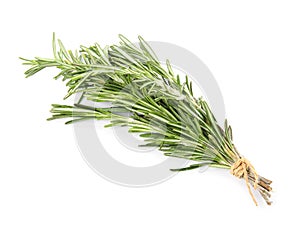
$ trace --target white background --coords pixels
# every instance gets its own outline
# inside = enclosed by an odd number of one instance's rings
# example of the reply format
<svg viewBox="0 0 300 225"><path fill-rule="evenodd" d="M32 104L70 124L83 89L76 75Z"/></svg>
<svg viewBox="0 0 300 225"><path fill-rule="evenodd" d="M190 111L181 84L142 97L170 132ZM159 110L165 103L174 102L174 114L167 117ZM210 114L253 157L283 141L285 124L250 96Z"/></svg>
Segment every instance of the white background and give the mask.
<svg viewBox="0 0 300 225"><path fill-rule="evenodd" d="M243 1L239 0L233 1L160 1L52 1L12 1L1 1L0 13L1 29L0 73L1 81L1 119L0 184L0 224L129 224L258 224L284 222L295 224L299 221L297 209L299 202L299 125L300 26L299 1ZM182 173L159 185L146 188L128 188L111 183L98 176L87 166L78 151L71 126L64 126L62 121L46 122L51 103L61 103L66 90L63 84L52 79L51 70L26 80L23 75L25 68L17 57L51 56L51 37L53 30L72 49L81 44L92 44L97 41L103 44L117 43L117 34L122 33L134 41L139 33L148 40L172 42L197 54L211 70L219 84L225 100L227 116L233 128L235 142L240 151L254 164L258 172L274 181L273 205L269 207L260 201L260 207L255 207L243 182L234 178L226 171L209 169L204 173L193 171Z"/></svg>

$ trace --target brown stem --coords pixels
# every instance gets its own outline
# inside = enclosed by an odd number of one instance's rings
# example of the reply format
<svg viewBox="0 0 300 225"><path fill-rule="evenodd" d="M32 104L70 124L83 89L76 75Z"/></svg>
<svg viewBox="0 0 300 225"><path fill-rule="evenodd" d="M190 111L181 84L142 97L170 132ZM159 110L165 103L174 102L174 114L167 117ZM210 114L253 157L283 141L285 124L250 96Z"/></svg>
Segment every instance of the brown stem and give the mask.
<svg viewBox="0 0 300 225"><path fill-rule="evenodd" d="M271 194L269 193L272 189L273 188L269 185L273 182L261 176L258 176L258 184L257 182L258 187L259 188L257 188L259 192L268 205L271 205L272 202L269 200L271 196ZM255 177L252 171L248 171L248 177L252 186L254 187L255 181Z"/></svg>

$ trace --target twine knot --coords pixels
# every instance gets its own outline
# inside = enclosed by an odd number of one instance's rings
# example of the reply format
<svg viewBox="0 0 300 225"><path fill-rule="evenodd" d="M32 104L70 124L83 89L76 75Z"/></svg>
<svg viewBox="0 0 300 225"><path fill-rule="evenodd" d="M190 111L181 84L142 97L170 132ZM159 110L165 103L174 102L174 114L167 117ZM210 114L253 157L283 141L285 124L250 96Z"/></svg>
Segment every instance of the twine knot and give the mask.
<svg viewBox="0 0 300 225"><path fill-rule="evenodd" d="M256 189L258 184L258 175L255 169L251 163L246 159L242 157L232 164L230 171L231 174L239 178L244 178L249 192L256 206L258 205L256 200L251 190L249 181L248 176L248 170L250 170L249 173L251 172L254 174L255 180L253 188Z"/></svg>

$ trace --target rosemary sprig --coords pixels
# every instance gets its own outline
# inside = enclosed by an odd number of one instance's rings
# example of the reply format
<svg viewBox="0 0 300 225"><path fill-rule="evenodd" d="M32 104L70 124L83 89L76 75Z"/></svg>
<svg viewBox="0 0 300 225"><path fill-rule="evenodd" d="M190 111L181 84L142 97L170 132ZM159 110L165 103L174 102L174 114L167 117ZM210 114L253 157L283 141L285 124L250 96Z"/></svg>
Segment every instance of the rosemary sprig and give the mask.
<svg viewBox="0 0 300 225"><path fill-rule="evenodd" d="M138 132L145 141L145 146L155 146L167 156L182 158L196 162L188 167L170 169L174 171L182 171L194 169L207 165L213 167L229 169L236 176L245 178L246 182L256 188L268 204L270 204L271 181L260 176L256 176L256 172L248 161L244 161L232 142L232 130L225 120L224 129L219 126L206 101L201 98L196 98L193 93L192 82L186 77L184 82L173 72L172 67L167 60L167 70L162 66L152 49L143 39L139 36L139 48L121 34L119 45L106 46L102 49L98 43L89 47L81 46L79 51L66 50L61 41L56 39L53 33L53 51L54 57L49 59L37 57L32 60L21 58L30 68L25 73L27 78L48 67L57 67L61 72L53 78L62 78L68 88L65 99L76 93L81 93L84 98L94 102L110 102L113 106L106 108L93 108L79 102L73 106L53 104L51 110L52 116L49 120L64 118L71 118L66 124L88 119L108 120L111 122L105 127L118 126L128 126L128 132ZM131 116L126 116L119 112L125 112Z"/></svg>

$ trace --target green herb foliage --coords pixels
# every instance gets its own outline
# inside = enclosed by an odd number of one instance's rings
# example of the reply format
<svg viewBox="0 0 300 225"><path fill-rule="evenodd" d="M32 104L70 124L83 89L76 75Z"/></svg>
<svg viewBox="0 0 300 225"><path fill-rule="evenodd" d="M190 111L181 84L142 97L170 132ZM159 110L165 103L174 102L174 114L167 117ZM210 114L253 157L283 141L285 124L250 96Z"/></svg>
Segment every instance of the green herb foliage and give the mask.
<svg viewBox="0 0 300 225"><path fill-rule="evenodd" d="M224 129L219 126L205 99L194 97L192 83L186 75L184 82L180 80L180 76L173 72L171 64L167 61L164 68L151 48L143 38L139 36L139 46L132 43L124 36L119 35L120 41L118 45L107 46L103 48L97 43L89 47L81 46L79 51L71 51L66 49L60 40L56 40L53 34L53 58L43 58L37 57L32 60L21 58L30 68L25 73L27 78L48 67L56 67L61 71L53 78L57 79L62 78L68 88L65 99L77 93L82 95L79 101L71 106L67 105L53 104L51 110L52 116L49 120L64 118L68 118L67 124L88 119L107 120L111 122L105 127L118 126L127 126L129 132L138 132L145 142L145 146L155 146L167 156L183 158L195 162L184 168L170 168L174 171L181 171L195 169L205 165L229 169L235 161L241 157L232 141L232 130L225 120ZM260 176L258 189L263 198L269 203L270 181ZM109 102L111 107L92 107L82 103L83 98L95 102ZM249 170L249 179L253 186L254 180L253 173Z"/></svg>

